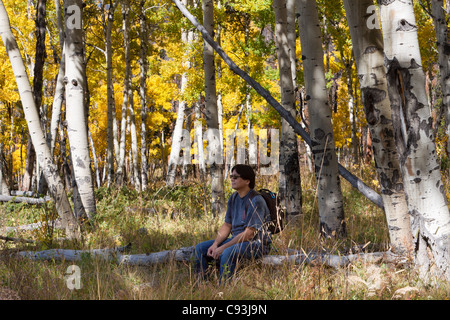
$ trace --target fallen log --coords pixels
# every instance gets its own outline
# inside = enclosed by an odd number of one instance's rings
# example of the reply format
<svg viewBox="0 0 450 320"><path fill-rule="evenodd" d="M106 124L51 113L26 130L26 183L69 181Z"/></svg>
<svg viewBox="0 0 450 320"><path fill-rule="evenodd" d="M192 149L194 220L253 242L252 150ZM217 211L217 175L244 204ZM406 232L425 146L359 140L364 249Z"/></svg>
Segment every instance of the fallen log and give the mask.
<svg viewBox="0 0 450 320"><path fill-rule="evenodd" d="M145 266L166 263L173 261L192 261L194 252L194 247L185 247L175 250L168 250L154 253L144 254L121 254L122 251L128 250L130 245L123 247L108 249L80 250L56 249L47 250L39 252L30 252L32 251L19 252L20 256L36 260L79 261L83 256L88 254L93 257L98 257L124 265ZM346 255L337 255L322 253L274 255L270 255L264 256L261 260L262 264L274 266L289 265L298 265L307 264L322 265L334 268L339 268L344 267L356 261L361 261L367 263L377 264L383 262L397 264L406 263L406 260L388 251L386 252L361 253Z"/></svg>
<svg viewBox="0 0 450 320"><path fill-rule="evenodd" d="M17 226L15 227L5 227L5 232L8 233L22 231L29 231L41 228L44 224L43 222L37 222L30 224ZM58 220L52 220L47 222L46 224L51 225L53 228L58 229L64 229L64 228L60 219L56 219Z"/></svg>
<svg viewBox="0 0 450 320"><path fill-rule="evenodd" d="M322 265L334 268L339 268L344 267L356 261L361 261L365 263L376 264L383 262L397 264L405 263L407 261L401 257L396 255L389 251L385 252L361 253L346 255L318 254L305 254L283 255L270 255L263 257L262 262L263 264L277 266L287 264L301 265L302 264L315 264Z"/></svg>
<svg viewBox="0 0 450 320"><path fill-rule="evenodd" d="M33 191L27 191L15 190L11 190L10 193L11 196L17 196L32 197L36 197L36 193Z"/></svg>
<svg viewBox="0 0 450 320"><path fill-rule="evenodd" d="M24 197L16 196L0 195L0 201L3 202L25 203L30 204L43 204L51 200L51 198L49 197L40 198Z"/></svg>
<svg viewBox="0 0 450 320"><path fill-rule="evenodd" d="M110 248L104 249L80 250L66 249L52 249L35 252L36 251L22 251L18 253L19 256L33 260L45 260L66 261L75 262L80 260L84 257L88 255L92 257L98 257L103 258L108 260L115 259L119 252L123 252L127 250L132 246L129 244L121 247Z"/></svg>
<svg viewBox="0 0 450 320"><path fill-rule="evenodd" d="M135 265L149 265L161 263L166 263L172 261L189 261L192 259L194 251L194 246L190 247L185 247L175 250L170 250L159 252L147 254L121 255L118 257L118 261L120 264Z"/></svg>

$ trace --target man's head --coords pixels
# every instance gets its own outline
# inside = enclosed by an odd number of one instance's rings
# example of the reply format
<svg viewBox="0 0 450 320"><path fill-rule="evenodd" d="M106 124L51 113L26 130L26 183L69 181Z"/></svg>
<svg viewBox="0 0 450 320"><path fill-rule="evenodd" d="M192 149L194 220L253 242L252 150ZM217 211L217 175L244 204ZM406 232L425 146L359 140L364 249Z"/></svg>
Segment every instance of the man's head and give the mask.
<svg viewBox="0 0 450 320"><path fill-rule="evenodd" d="M249 165L239 164L233 167L231 171L232 173L230 177L233 180L241 179L249 182L248 185L251 190L255 187L255 173L253 169Z"/></svg>

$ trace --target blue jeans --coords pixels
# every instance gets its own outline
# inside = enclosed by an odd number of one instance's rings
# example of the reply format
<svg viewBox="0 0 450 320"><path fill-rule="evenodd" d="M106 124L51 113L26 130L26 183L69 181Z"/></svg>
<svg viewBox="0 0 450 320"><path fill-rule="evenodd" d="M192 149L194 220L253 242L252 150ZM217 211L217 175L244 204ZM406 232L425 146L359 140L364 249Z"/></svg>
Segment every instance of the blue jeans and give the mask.
<svg viewBox="0 0 450 320"><path fill-rule="evenodd" d="M214 242L214 240L209 240L196 245L194 255L195 253L195 262L196 272L204 278L209 265L212 261L215 264L219 263L219 268L220 280L225 280L231 278L234 274L238 261L244 259L260 258L268 252L268 248L258 241L254 241L238 243L225 249L217 261L211 257L207 256L207 252L209 248ZM220 246L230 241L233 238L229 238L220 244Z"/></svg>

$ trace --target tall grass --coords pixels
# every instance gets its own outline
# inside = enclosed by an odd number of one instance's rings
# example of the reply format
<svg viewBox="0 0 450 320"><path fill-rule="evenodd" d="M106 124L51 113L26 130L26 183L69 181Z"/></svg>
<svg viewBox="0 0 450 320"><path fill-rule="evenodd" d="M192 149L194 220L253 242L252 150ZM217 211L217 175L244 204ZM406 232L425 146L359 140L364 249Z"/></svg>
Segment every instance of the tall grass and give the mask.
<svg viewBox="0 0 450 320"><path fill-rule="evenodd" d="M66 270L73 262L33 261L19 257L14 253L20 250L40 250L57 247L89 249L114 247L131 243L131 253L149 253L189 246L215 237L224 216L214 217L210 214L209 191L207 184L193 180L180 182L176 188L166 188L163 183L153 186L143 194L129 188L115 189L101 188L96 191L98 213L95 219L96 230L85 236L83 243L73 244L59 241L64 235L53 229L43 227L35 231L21 233L20 237L37 240L36 244L0 242L0 287L6 287L16 291L22 299L67 299L84 300L107 299L335 299L440 299L448 298L449 288L447 282L435 287L421 282L414 270L404 267L388 265L369 265L357 262L337 270L320 265L297 265L269 266L253 261L243 263L233 281L220 285L214 278L207 282L198 282L191 262L174 262L144 267L122 265L87 256L75 264L81 269L81 290L69 290L66 283ZM315 180L310 172L302 172L303 212L301 219L295 223L289 224L283 232L275 236L273 246L274 252L283 252L287 249L326 251L336 254L343 254L355 245L363 245L372 250L387 250L389 242L386 222L382 211L363 197L346 182L342 180L348 237L340 241L330 241L319 238L317 204L315 198ZM52 205L36 206L7 203L0 205L0 226L13 226L40 221L47 221L56 215ZM376 190L377 181L373 172L368 169L352 169ZM277 192L275 178L257 177L257 187L267 187ZM232 190L228 180L225 186L227 198Z"/></svg>

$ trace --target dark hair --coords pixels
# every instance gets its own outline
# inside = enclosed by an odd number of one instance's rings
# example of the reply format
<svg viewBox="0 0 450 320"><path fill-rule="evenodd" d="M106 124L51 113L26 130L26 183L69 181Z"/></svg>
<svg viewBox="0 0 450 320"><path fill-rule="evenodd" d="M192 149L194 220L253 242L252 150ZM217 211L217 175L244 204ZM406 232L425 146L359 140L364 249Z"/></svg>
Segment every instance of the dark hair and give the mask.
<svg viewBox="0 0 450 320"><path fill-rule="evenodd" d="M255 173L252 167L248 165L242 164L237 164L232 168L231 173L233 170L235 171L240 175L242 179L246 180L250 180L250 182L249 186L252 190L255 186Z"/></svg>

